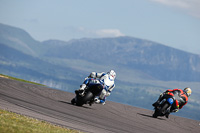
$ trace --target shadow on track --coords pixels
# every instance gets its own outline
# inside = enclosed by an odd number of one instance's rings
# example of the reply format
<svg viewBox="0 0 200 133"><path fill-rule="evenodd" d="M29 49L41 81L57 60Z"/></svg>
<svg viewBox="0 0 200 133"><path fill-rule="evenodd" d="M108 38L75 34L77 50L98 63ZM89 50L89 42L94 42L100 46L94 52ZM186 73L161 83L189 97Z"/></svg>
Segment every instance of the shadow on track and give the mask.
<svg viewBox="0 0 200 133"><path fill-rule="evenodd" d="M142 116L143 116L156 119L162 120L166 120L167 119L159 118L154 118L153 116L144 114L138 113L136 114L138 114Z"/></svg>

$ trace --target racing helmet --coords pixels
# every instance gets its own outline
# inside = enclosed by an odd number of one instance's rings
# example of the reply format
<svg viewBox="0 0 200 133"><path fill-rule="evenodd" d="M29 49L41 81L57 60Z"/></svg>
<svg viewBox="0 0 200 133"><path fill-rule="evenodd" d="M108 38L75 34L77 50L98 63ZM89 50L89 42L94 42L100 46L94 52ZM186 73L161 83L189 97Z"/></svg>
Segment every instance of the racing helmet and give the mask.
<svg viewBox="0 0 200 133"><path fill-rule="evenodd" d="M114 80L116 78L116 74L114 70L110 70L107 74Z"/></svg>
<svg viewBox="0 0 200 133"><path fill-rule="evenodd" d="M187 87L182 91L189 97L191 95L192 91L189 87Z"/></svg>

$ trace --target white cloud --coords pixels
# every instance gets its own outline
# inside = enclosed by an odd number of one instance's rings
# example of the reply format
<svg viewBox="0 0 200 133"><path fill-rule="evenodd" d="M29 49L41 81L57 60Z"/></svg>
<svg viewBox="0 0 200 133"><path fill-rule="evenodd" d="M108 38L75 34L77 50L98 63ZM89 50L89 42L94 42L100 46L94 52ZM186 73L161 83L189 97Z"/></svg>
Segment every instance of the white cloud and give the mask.
<svg viewBox="0 0 200 133"><path fill-rule="evenodd" d="M79 27L78 29L79 33L86 35L84 36L93 37L113 37L126 36L119 31L121 30L115 29L105 29L95 30L87 29L83 27Z"/></svg>
<svg viewBox="0 0 200 133"><path fill-rule="evenodd" d="M116 29L100 29L102 30L98 30L96 31L96 35L97 35L101 37L116 37L123 36L125 35L121 33L120 30Z"/></svg>
<svg viewBox="0 0 200 133"><path fill-rule="evenodd" d="M159 3L162 3L162 4L168 5L168 6L175 6L175 7L179 7L179 8L188 8L189 5L187 4L187 2L185 2L185 0L151 0ZM187 1L187 0L186 1Z"/></svg>
<svg viewBox="0 0 200 133"><path fill-rule="evenodd" d="M170 6L184 10L189 14L198 18L200 18L200 0L150 0L152 1L160 3L165 5Z"/></svg>

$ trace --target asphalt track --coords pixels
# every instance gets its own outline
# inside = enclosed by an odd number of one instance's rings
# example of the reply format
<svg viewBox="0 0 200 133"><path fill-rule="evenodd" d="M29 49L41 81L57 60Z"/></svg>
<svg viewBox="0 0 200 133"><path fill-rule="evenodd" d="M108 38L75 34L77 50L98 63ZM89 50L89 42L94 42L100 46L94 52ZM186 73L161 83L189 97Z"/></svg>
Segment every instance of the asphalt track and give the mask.
<svg viewBox="0 0 200 133"><path fill-rule="evenodd" d="M96 104L91 106L85 105L82 107L75 106L70 104L71 99L75 96L74 94L62 91L40 86L21 82L3 78L0 78L0 108L12 111L21 114L33 117L38 119L43 120L62 126L73 129L79 130L84 132L99 133L169 133L173 132L180 133L200 133L200 121L193 120L175 116L171 115L169 119L163 117L161 118L153 118L152 115L153 111L134 107L113 102L107 101L106 105L100 105Z"/></svg>

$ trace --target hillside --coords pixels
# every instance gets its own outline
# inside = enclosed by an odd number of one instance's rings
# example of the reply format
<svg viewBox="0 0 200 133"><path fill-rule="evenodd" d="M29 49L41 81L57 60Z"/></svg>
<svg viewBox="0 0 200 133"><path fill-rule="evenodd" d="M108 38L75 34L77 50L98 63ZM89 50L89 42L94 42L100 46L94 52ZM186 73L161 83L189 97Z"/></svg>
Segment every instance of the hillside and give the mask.
<svg viewBox="0 0 200 133"><path fill-rule="evenodd" d="M7 45L18 50L23 51L21 52L34 56L38 55L37 54L36 50L37 52L39 49L39 45L40 43L32 38L27 32L19 28L14 27L5 25L0 23L0 43L6 44Z"/></svg>
<svg viewBox="0 0 200 133"><path fill-rule="evenodd" d="M193 91L188 104L183 111L180 111L179 115L196 119L200 119L196 113L200 110L199 84L200 78L200 56L195 54L189 53L154 42L146 40L130 37L107 38L95 39L79 39L66 42L58 40L49 40L41 42L35 40L25 31L21 29L6 25L0 23L0 72L4 74L44 84L57 89L61 89L70 92L74 92L79 86L90 72L95 71L99 72L106 71L113 69L117 72L116 87L109 99L110 100L118 102L150 109L152 109L151 105L157 98L160 93L170 88L183 88L187 86L191 87Z"/></svg>
<svg viewBox="0 0 200 133"><path fill-rule="evenodd" d="M61 41L57 40L50 40L42 42L35 41L28 33L21 29L1 24L0 23L0 43L29 55L33 56L50 61L54 61L61 60L61 63L65 61L64 59L71 61L72 60L76 60L77 64L87 64L87 62L102 66L107 66L121 68L125 68L132 69L137 71L141 77L145 77L150 78L154 80L173 81L200 81L200 56L195 54L189 53L179 50L160 44L154 42L131 37L106 38L98 39L86 39L72 40L68 42Z"/></svg>
<svg viewBox="0 0 200 133"><path fill-rule="evenodd" d="M25 79L30 79L30 80L39 82L40 81L45 84L52 87L56 87L57 85L58 89L62 84L62 82L69 84L76 82L75 78L80 77L73 68L68 67L64 67L52 64L49 63L37 57L32 56L19 51L13 48L11 48L5 45L0 43L0 69L1 73L8 74L19 77L23 77Z"/></svg>
<svg viewBox="0 0 200 133"><path fill-rule="evenodd" d="M150 77L154 79L168 81L172 80L181 81L200 81L200 57L197 55L189 53L175 49L153 42L139 39L130 37L120 37L116 38L91 39L74 40L65 45L61 46L55 46L50 48L44 55L44 56L53 58L70 59L76 60L79 59L88 61L97 64L102 65L104 64L108 66L116 66L124 68L134 69L138 71L141 71ZM56 42L60 45L59 41Z"/></svg>

